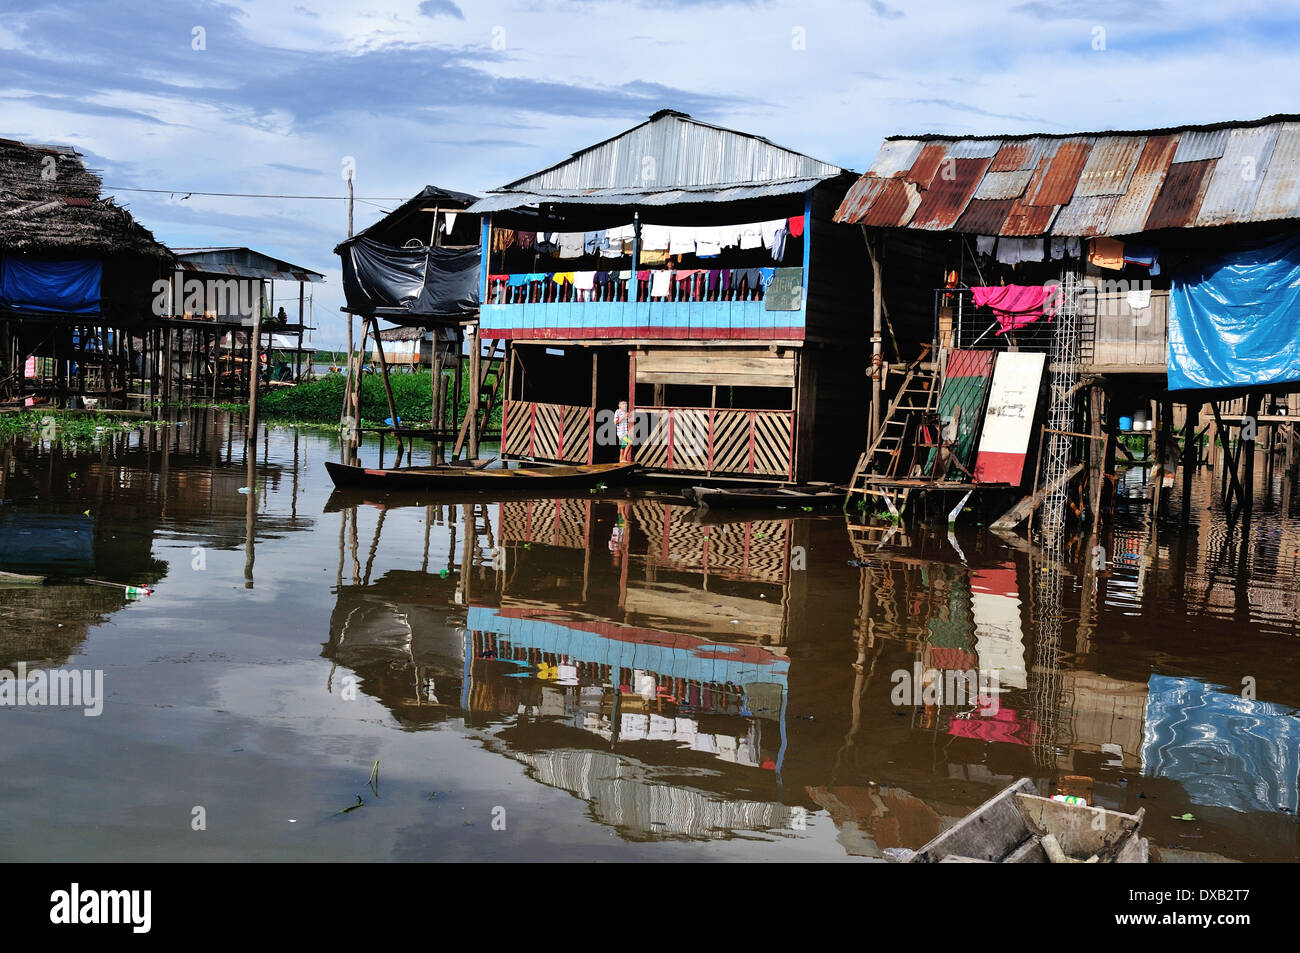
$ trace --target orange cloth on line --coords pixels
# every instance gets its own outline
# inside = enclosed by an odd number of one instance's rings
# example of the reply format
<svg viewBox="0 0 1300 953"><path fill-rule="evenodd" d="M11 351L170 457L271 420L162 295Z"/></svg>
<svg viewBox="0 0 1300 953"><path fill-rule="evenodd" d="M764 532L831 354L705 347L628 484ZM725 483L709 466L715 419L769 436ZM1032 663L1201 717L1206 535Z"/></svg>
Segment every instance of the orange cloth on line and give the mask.
<svg viewBox="0 0 1300 953"><path fill-rule="evenodd" d="M503 251L514 244L516 235L515 230L505 228L493 227L491 247L493 252Z"/></svg>
<svg viewBox="0 0 1300 953"><path fill-rule="evenodd" d="M1101 268L1112 270L1122 270L1124 266L1124 242L1115 239L1102 237L1091 240L1088 258L1089 263Z"/></svg>

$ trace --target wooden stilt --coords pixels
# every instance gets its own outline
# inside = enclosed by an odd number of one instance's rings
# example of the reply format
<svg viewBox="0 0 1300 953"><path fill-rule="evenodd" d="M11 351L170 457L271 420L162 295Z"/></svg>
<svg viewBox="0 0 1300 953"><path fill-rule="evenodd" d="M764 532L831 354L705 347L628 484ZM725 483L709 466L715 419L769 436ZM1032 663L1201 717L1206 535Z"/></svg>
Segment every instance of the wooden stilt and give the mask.
<svg viewBox="0 0 1300 953"><path fill-rule="evenodd" d="M1190 402L1185 406L1184 443L1182 455L1182 492L1180 521L1185 527L1190 518L1192 487L1194 472L1199 455L1196 431L1196 424L1198 420L1201 406L1200 402Z"/></svg>

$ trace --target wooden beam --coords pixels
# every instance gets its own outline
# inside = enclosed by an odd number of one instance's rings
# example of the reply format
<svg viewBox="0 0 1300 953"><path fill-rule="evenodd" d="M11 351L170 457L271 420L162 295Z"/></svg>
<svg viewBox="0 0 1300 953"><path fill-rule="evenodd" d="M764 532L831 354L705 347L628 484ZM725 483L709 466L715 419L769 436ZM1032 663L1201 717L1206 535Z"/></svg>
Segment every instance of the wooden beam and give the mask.
<svg viewBox="0 0 1300 953"><path fill-rule="evenodd" d="M994 530L1013 529L1036 510L1053 490L1065 485L1083 470L1084 464L1080 462L1071 466L1062 477L1021 500L990 526Z"/></svg>

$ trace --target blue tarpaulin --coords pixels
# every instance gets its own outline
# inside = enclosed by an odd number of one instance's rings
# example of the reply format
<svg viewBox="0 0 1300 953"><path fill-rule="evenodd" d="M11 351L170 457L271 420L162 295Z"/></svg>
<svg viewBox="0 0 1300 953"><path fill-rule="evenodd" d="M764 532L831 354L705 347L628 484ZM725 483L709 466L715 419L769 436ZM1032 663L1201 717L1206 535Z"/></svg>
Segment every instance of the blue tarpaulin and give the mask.
<svg viewBox="0 0 1300 953"><path fill-rule="evenodd" d="M1223 387L1300 381L1300 234L1259 247L1242 250L1218 258L1193 271L1184 270L1172 275L1169 320L1168 385L1170 389Z"/></svg>
<svg viewBox="0 0 1300 953"><path fill-rule="evenodd" d="M45 261L5 256L0 262L0 305L21 310L84 314L100 312L102 262L97 260Z"/></svg>

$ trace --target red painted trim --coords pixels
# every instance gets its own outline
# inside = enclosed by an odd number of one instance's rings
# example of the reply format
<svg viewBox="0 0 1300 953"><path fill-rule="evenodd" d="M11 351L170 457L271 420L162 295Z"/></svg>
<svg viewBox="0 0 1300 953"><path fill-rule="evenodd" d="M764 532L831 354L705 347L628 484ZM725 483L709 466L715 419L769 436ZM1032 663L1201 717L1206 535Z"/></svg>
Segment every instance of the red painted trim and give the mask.
<svg viewBox="0 0 1300 953"><path fill-rule="evenodd" d="M536 402L530 402L529 441L529 456L535 456L535 452L536 420L535 422L536 412Z"/></svg>
<svg viewBox="0 0 1300 953"><path fill-rule="evenodd" d="M708 430L707 447L708 451L707 462L707 472L712 473L714 466L714 433L716 414L716 409L710 409L708 420Z"/></svg>
<svg viewBox="0 0 1300 953"><path fill-rule="evenodd" d="M668 413L669 420L668 435L668 445L666 465L668 469L674 469L674 452L675 430L675 411L670 410Z"/></svg>

